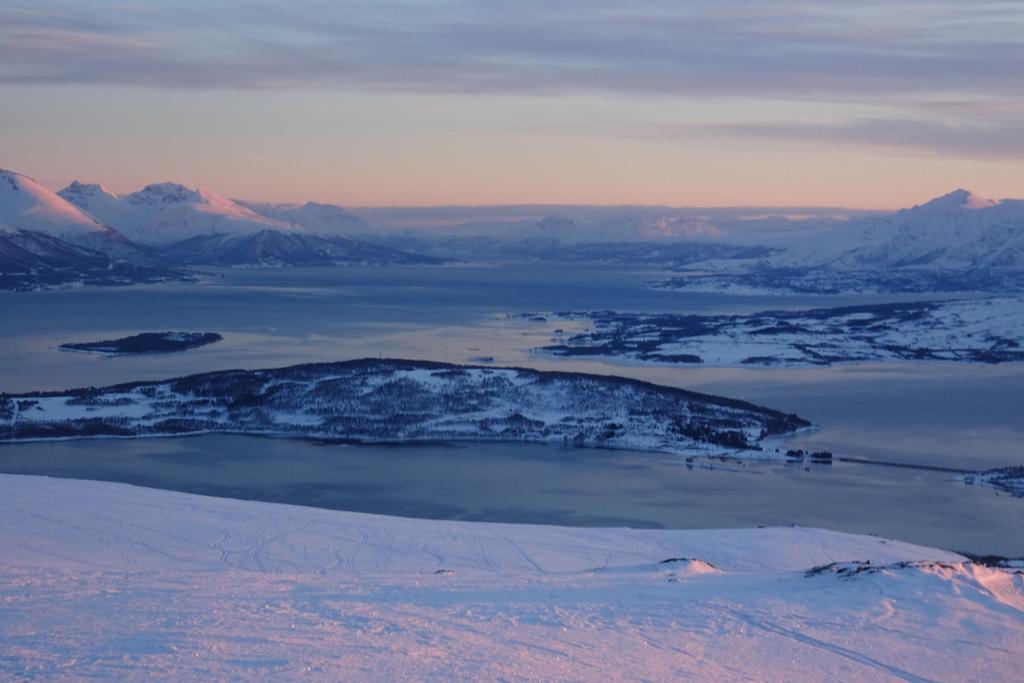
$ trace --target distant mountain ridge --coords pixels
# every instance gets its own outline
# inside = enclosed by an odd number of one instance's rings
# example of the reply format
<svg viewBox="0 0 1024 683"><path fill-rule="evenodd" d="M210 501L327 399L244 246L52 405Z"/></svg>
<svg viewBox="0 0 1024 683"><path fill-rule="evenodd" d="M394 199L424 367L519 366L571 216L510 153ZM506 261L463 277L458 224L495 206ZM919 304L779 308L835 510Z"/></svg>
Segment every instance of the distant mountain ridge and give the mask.
<svg viewBox="0 0 1024 683"><path fill-rule="evenodd" d="M37 230L17 230L0 227L0 290L31 290L44 288L88 285L106 286L188 279L194 277L181 270L149 259L128 260L112 257L109 253L70 242Z"/></svg>
<svg viewBox="0 0 1024 683"><path fill-rule="evenodd" d="M74 181L58 194L104 223L115 227L133 239L159 247L160 252L173 262L188 265L239 266L301 266L345 264L439 263L441 259L411 254L370 244L347 236L349 230L366 228L361 220L340 207L310 202L302 205L243 202L227 199L206 188L191 189L180 184L168 182L151 184L136 192L119 196L98 185Z"/></svg>
<svg viewBox="0 0 1024 683"><path fill-rule="evenodd" d="M303 204L269 203L233 200L239 205L269 219L298 225L314 233L324 235L349 235L367 230L369 226L359 217L338 205L309 202Z"/></svg>
<svg viewBox="0 0 1024 683"><path fill-rule="evenodd" d="M215 242L226 242L222 235L251 236L267 231L326 238L359 236L356 242L379 239L394 249L413 248L433 239L451 245L453 239L468 239L467 245L454 245L464 258L485 235L492 239L527 240L536 245L538 259L544 257L545 244L582 245L601 243L714 242L771 248L777 255L766 262L776 267L826 267L845 269L924 267L959 268L1024 266L1024 200L989 200L960 189L914 207L894 212L852 216L849 220L753 213L747 208L733 216L726 210L674 210L669 207L610 207L603 212L596 207L560 207L566 212L538 216L488 220L445 227L402 230L367 221L340 206L322 203L286 204L226 199L205 188L191 189L175 183L152 184L135 193L119 197L99 186L75 182L59 193L89 216L140 242L166 244L202 235L221 235Z"/></svg>
<svg viewBox="0 0 1024 683"><path fill-rule="evenodd" d="M919 205L887 214L853 220L813 239L804 239L786 249L776 264L797 266L824 266L844 270L916 268L966 269L999 267L1024 268L1024 200L1006 199L998 201L982 198L966 190L960 189Z"/></svg>
<svg viewBox="0 0 1024 683"><path fill-rule="evenodd" d="M278 221L256 213L205 188L190 189L180 184L167 182L148 185L136 192L121 196L111 193L101 186L75 182L57 193L108 226L112 226L136 241L153 244L165 244L204 234L250 234L266 230L293 232L307 232L301 226L283 221Z"/></svg>
<svg viewBox="0 0 1024 683"><path fill-rule="evenodd" d="M184 273L166 263L155 251L139 245L24 174L0 168L0 289L26 290L46 287L84 284L112 285L159 281L189 277Z"/></svg>
<svg viewBox="0 0 1024 683"><path fill-rule="evenodd" d="M25 174L0 169L0 289L26 290L57 286L115 285L193 278L182 266L310 266L314 265L440 263L447 259L411 254L345 237L343 227L364 224L342 208L311 203L300 206L261 205L264 211L282 216L264 215L204 188L191 189L176 183L154 183L128 195L117 195L103 186L75 181L56 194Z"/></svg>
<svg viewBox="0 0 1024 683"><path fill-rule="evenodd" d="M344 237L298 234L272 230L264 230L253 234L201 234L163 246L162 252L175 262L187 265L242 266L321 266L347 264L443 264L444 259L395 250Z"/></svg>
<svg viewBox="0 0 1024 683"><path fill-rule="evenodd" d="M100 185L74 181L56 194L24 174L0 169L0 230L3 234L2 272L51 272L60 263L67 280L74 281L68 259L79 258L81 272L96 273L97 253L118 264L167 270L182 266L302 266L342 264L436 263L451 260L538 260L644 264L669 269L701 269L711 277L757 276L758 282L792 280L790 273L802 272L802 292L822 278L813 273L865 274L860 283L887 273L961 273L949 282L977 283L985 270L1024 274L1024 199L990 200L960 189L913 207L888 213L819 209L697 209L633 206L434 207L360 210L358 215L342 207L326 203L283 204L227 199L208 189L167 182L149 184L134 193L119 195ZM389 216L403 222L388 224Z"/></svg>
<svg viewBox="0 0 1024 683"><path fill-rule="evenodd" d="M861 221L855 224L870 237L880 233L881 245L867 244L854 255L863 262L898 267L908 265L939 265L945 267L997 267L1001 266L1024 267L1024 201L1009 199L998 201L982 199L964 190L958 190L925 204L899 211L886 218Z"/></svg>

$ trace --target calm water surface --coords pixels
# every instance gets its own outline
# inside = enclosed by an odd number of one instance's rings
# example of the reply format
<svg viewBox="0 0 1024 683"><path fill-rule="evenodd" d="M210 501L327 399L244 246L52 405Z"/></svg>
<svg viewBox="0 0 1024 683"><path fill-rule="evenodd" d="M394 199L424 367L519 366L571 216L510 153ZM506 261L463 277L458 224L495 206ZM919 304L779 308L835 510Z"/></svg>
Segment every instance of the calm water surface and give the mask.
<svg viewBox="0 0 1024 683"><path fill-rule="evenodd" d="M546 359L529 353L563 323L533 323L507 317L508 312L604 309L712 313L880 302L892 297L744 297L653 291L643 285L660 273L618 267L535 264L489 266L244 270L218 272L203 284L0 295L0 391L16 392L107 384L236 367L254 368L372 356L384 356L464 362L487 355L499 363L624 375L748 400L803 415L821 428L794 440L794 446L831 449L840 455L972 469L1024 463L1024 367L902 363L803 369L729 369L634 366L592 361ZM635 526L702 527L797 523L879 534L971 551L1024 555L1024 500L949 483L949 474L838 464L830 467L734 466L735 471L687 469L675 459L644 454L561 450L519 445L448 447L343 447L284 440L213 436L188 439L46 443L0 447L0 471L106 479L213 494L414 516L576 524L625 524ZM167 329L221 332L226 341L182 354L113 358L58 352L56 344Z"/></svg>
<svg viewBox="0 0 1024 683"><path fill-rule="evenodd" d="M983 489L950 482L950 474L844 464L809 466L721 464L722 469L688 468L675 457L642 453L560 448L525 444L481 444L413 446L344 446L299 440L219 435L171 439L93 440L0 446L0 471L116 481L210 495L308 505L336 509L428 518L596 526L707 528L797 524L879 535L970 552L1024 555L1024 501Z"/></svg>

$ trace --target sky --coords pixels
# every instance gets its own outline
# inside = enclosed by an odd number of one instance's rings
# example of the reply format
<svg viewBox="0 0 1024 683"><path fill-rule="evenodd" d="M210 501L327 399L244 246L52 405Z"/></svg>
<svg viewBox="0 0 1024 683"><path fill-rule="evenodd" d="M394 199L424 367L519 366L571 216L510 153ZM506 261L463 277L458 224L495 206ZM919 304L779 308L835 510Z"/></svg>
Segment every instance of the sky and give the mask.
<svg viewBox="0 0 1024 683"><path fill-rule="evenodd" d="M27 173L55 190L75 178L126 193L160 180L207 186L226 196L269 201L323 201L355 206L531 203L656 204L683 206L840 206L882 209L912 205L962 186L994 198L1024 197L1024 3L1019 0L734 0L357 0L143 1L137 0L0 0L0 166Z"/></svg>

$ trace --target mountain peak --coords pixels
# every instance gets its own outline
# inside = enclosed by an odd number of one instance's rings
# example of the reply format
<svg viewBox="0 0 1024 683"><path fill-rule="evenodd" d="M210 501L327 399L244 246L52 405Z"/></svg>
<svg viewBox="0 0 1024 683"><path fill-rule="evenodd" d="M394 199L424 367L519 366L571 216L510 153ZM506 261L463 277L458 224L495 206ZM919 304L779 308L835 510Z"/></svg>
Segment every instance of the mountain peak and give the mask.
<svg viewBox="0 0 1024 683"><path fill-rule="evenodd" d="M170 182L148 184L138 191L129 195L129 200L135 203L160 204L170 204L187 202L194 200L200 196L198 191L190 189L181 184Z"/></svg>
<svg viewBox="0 0 1024 683"><path fill-rule="evenodd" d="M112 232L82 210L28 176L8 169L0 169L0 223L10 228L42 231L55 236L105 234Z"/></svg>
<svg viewBox="0 0 1024 683"><path fill-rule="evenodd" d="M113 196L117 196L101 184L89 183L83 183L75 179L68 186L58 192L57 194L77 204L73 198L89 198L101 195Z"/></svg>
<svg viewBox="0 0 1024 683"><path fill-rule="evenodd" d="M968 190L960 188L953 191L914 208L929 208L947 211L967 209L980 209L994 206L998 203L997 201L981 197Z"/></svg>
<svg viewBox="0 0 1024 683"><path fill-rule="evenodd" d="M0 168L0 179L6 180L15 191L20 191L21 186L26 184L33 185L39 184L34 179L24 174L8 169Z"/></svg>

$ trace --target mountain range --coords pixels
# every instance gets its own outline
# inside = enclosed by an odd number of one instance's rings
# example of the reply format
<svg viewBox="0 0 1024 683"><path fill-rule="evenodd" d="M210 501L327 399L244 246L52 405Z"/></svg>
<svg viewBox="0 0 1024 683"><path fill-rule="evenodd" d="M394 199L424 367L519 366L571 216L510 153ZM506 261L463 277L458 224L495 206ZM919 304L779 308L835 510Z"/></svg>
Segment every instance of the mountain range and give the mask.
<svg viewBox="0 0 1024 683"><path fill-rule="evenodd" d="M137 242L149 244L167 244L202 236L240 237L269 231L300 237L343 237L353 232L365 231L368 227L360 218L338 206L308 202L304 204L274 204L227 199L206 188L190 189L182 185L168 182L148 185L136 192L118 196L101 185L75 181L56 194L97 222L115 229Z"/></svg>
<svg viewBox="0 0 1024 683"><path fill-rule="evenodd" d="M0 289L33 289L41 287L82 284L97 285L113 285L187 278L191 276L165 261L155 250L136 244L118 231L101 222L27 176L0 169Z"/></svg>
<svg viewBox="0 0 1024 683"><path fill-rule="evenodd" d="M0 170L0 288L23 289L70 284L116 284L192 277L183 266L386 264L437 263L439 259L411 254L345 237L343 229L363 226L362 222L341 208L325 205L254 205L266 214L204 188L191 189L176 183L151 184L132 194L118 195L97 184L75 182L55 193L30 177L13 171Z"/></svg>
<svg viewBox="0 0 1024 683"><path fill-rule="evenodd" d="M225 198L206 188L191 189L176 183L151 184L136 192L120 196L97 184L85 184L75 181L57 194L104 225L110 226L137 242L160 247L161 253L173 263L184 265L238 266L243 265L276 265L305 266L361 263L372 264L433 263L436 259L386 248L348 237L346 231L366 227L362 221L340 207L313 203L301 205L246 203Z"/></svg>
<svg viewBox="0 0 1024 683"><path fill-rule="evenodd" d="M60 197L105 225L112 227L138 242L152 244L167 244L199 235L220 234L241 235L270 230L298 233L306 231L294 224L267 218L203 188L191 189L175 183L151 184L136 192L119 197L99 184L84 184L76 181L58 193Z"/></svg>
<svg viewBox="0 0 1024 683"><path fill-rule="evenodd" d="M740 269L829 269L837 272L895 270L975 270L983 268L1024 269L1024 200L983 198L965 190L958 190L919 205L893 212L851 210L822 207L747 208L678 208L659 206L529 206L366 209L360 212L377 230L372 239L393 246L434 254L451 253L470 259L475 251L488 257L535 258L558 260L593 260L611 262L639 262L671 268L691 269L704 263L709 271L728 272ZM381 221L392 226L382 232Z"/></svg>
<svg viewBox="0 0 1024 683"><path fill-rule="evenodd" d="M960 189L918 206L887 213L818 208L754 209L692 209L664 207L448 207L368 209L357 214L331 203L280 204L227 199L208 189L167 182L147 185L134 193L119 195L99 185L75 181L57 193L21 173L0 169L0 282L4 288L25 288L82 282L106 284L188 277L190 266L288 266L437 263L458 259L526 259L647 263L670 268L703 266L709 272L779 272L789 270L840 272L1024 271L1024 200L989 200Z"/></svg>
<svg viewBox="0 0 1024 683"><path fill-rule="evenodd" d="M0 228L8 237L12 231L29 231L57 238L72 245L104 253L114 258L139 264L152 265L158 261L154 252L133 242L119 231L67 201L28 176L0 169Z"/></svg>

